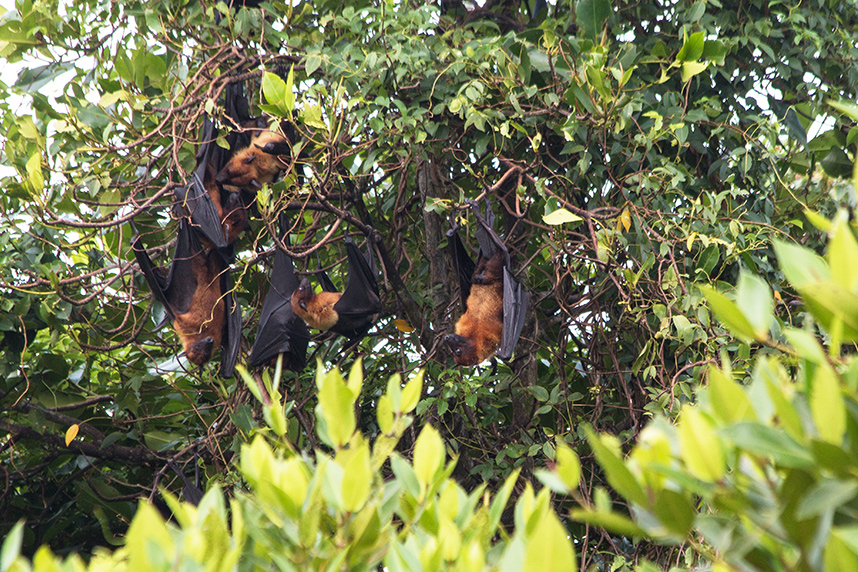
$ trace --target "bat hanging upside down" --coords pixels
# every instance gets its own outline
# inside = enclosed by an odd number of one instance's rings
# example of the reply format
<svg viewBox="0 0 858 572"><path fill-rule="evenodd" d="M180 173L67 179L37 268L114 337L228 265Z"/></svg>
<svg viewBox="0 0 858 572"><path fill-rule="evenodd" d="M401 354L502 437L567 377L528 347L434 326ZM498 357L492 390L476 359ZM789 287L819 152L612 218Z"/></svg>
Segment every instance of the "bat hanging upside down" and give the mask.
<svg viewBox="0 0 858 572"><path fill-rule="evenodd" d="M475 202L471 205L477 225L475 234L479 243L478 261L476 265L468 254L458 235L456 226L447 233L449 246L460 287L460 296L466 311L455 324L454 334L446 335L444 339L452 351L455 362L459 365L474 366L490 358L496 354L504 360L510 359L522 330L530 296L515 279L509 269L510 262L508 250L493 229L494 217L487 200L484 218Z"/></svg>
<svg viewBox="0 0 858 572"><path fill-rule="evenodd" d="M364 337L378 316L381 310L381 303L378 292L377 271L370 251L364 256L358 247L349 237L345 239L348 263L348 275L347 284L343 292L337 292L324 272L318 272L323 291L316 294L308 279L304 279L291 295L291 302L293 312L313 328L324 331L331 330L354 341Z"/></svg>
<svg viewBox="0 0 858 572"><path fill-rule="evenodd" d="M455 334L446 335L445 340L452 350L456 364L472 366L481 363L494 355L501 343L504 324L503 281L504 257L499 249L491 258L483 258L477 266L472 278L471 288L466 303L467 310L455 324Z"/></svg>

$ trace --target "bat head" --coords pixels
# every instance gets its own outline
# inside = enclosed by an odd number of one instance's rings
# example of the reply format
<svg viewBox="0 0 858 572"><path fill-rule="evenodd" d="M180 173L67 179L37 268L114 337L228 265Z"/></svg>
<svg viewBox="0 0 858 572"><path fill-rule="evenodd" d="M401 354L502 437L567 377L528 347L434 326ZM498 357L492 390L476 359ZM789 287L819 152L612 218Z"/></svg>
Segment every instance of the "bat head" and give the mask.
<svg viewBox="0 0 858 572"><path fill-rule="evenodd" d="M212 352L214 345L214 340L209 336L203 338L187 344L184 349L187 359L193 364L201 366L206 363L211 359Z"/></svg>
<svg viewBox="0 0 858 572"><path fill-rule="evenodd" d="M315 293L310 282L307 278L304 278L299 285L293 292L291 298L291 302L294 312L300 315L301 313L299 310L307 311L307 305L311 302L315 295Z"/></svg>
<svg viewBox="0 0 858 572"><path fill-rule="evenodd" d="M225 185L245 189L259 189L265 184L270 184L274 182L282 171L286 169L288 162L280 160L279 155L291 148L287 139L280 134L268 131L264 131L253 138L249 146L235 152L227 163L216 176L215 180L221 187ZM266 150L269 148L280 153L274 155Z"/></svg>
<svg viewBox="0 0 858 572"><path fill-rule="evenodd" d="M469 366L473 366L480 362L477 355L477 349L474 343L467 338L456 334L449 334L444 337L444 341L448 344L453 354L454 360L458 365Z"/></svg>

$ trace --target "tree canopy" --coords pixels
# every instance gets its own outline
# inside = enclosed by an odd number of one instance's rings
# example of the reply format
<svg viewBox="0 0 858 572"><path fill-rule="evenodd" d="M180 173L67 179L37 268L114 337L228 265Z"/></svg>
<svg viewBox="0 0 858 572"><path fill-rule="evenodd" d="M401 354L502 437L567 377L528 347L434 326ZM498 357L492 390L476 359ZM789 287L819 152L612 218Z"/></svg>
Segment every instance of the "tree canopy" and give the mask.
<svg viewBox="0 0 858 572"><path fill-rule="evenodd" d="M1 465L6 483L0 502L4 532L24 518L24 552L46 543L56 552L85 552L120 541L142 498L168 512L162 489L179 495L187 478L199 472L202 488L233 492L255 487L235 465L255 435L277 433L291 455L331 449L318 415L317 367L349 369L361 356L363 386L356 398L356 431L374 443L391 431L378 420L391 377L398 383L423 369L422 394L395 447L409 459L425 427L435 427L455 461L451 476L464 497L485 486L496 494L513 474L539 487L535 474L568 446L582 458L582 480L550 500L575 543L580 568L679 560L682 548L636 541L645 528L612 529L605 489L612 486L628 503L627 515L647 503L617 475L617 464L653 416L666 435L679 415L679 440L688 429L737 420L722 409L701 421L689 407L714 364L732 385L761 377L753 364L777 354L791 375L808 365L783 348L799 344L783 332L798 329L820 340L832 357L829 396L850 383L839 378L854 340L848 302L832 308L813 298L815 283L789 269L775 255L774 241L823 253L829 230L849 225L857 198L852 177L858 131L858 7L851 1L794 6L761 0L737 2L454 2L239 2L84 0L61 6L41 0L20 0L0 17L0 57L19 70L0 103L4 135L0 231L0 344ZM253 394L279 377L268 367L226 379L218 373L218 357L200 369L176 357L182 348L137 266L129 240L139 230L156 262L168 264L178 228L172 193L191 180L205 118L218 125L221 143L236 127L229 119L223 93L239 85L248 96L252 113L295 127L294 162L280 180L257 191L249 228L236 243L231 286L244 320L239 364L245 365L255 338L274 253L285 247L302 277L324 267L342 288L345 235L369 247L378 266L382 311L372 330L352 349L342 337L313 335L306 369L283 373L281 409L266 409ZM456 367L443 340L462 311L446 233L455 223L466 244L476 247L476 227L467 200L490 198L515 276L533 297L513 359L472 368ZM652 487L687 521L686 504L712 500L700 489L678 501L669 487ZM289 243L277 245L278 217L289 220ZM720 471L708 466L691 477L718 481ZM571 506L584 506L600 517L570 516ZM809 480L794 475L789 485L806 492ZM397 470L389 463L373 467L387 477ZM605 446L591 429L616 436ZM681 541L692 525L670 531ZM510 510L501 524L519 526Z"/></svg>

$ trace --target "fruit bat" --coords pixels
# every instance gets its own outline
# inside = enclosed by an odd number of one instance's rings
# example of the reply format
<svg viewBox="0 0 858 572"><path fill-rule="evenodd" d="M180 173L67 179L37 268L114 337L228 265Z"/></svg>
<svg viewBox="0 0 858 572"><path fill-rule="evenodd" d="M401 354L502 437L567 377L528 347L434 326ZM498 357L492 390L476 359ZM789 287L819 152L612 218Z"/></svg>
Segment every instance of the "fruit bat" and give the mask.
<svg viewBox="0 0 858 572"><path fill-rule="evenodd" d="M196 233L187 219L180 219L173 260L168 273L164 275L163 269L155 268L137 233L132 240L132 248L140 268L156 300L162 303L182 343L185 355L191 363L201 366L210 360L215 346L220 345L222 350L220 376L232 377L240 346L241 330L241 311L235 301L227 264L217 250L205 251Z"/></svg>
<svg viewBox="0 0 858 572"><path fill-rule="evenodd" d="M284 354L284 367L297 372L301 371L306 363L306 355L310 334L305 322L292 311L291 297L298 284L291 259L283 252L277 249L274 256L269 289L262 307L256 339L250 354L249 362L252 367L268 363L279 354ZM279 223L281 239L284 243L288 243L286 218L281 216Z"/></svg>
<svg viewBox="0 0 858 572"><path fill-rule="evenodd" d="M345 240L348 263L348 274L347 285L342 293L337 291L325 272L319 271L317 275L324 291L316 294L309 280L305 278L291 296L291 303L293 311L312 327L321 330L330 330L348 338L351 343L364 337L381 312L381 303L378 292L377 271L368 241L366 255L362 254L358 246L347 236Z"/></svg>
<svg viewBox="0 0 858 572"><path fill-rule="evenodd" d="M453 353L455 362L460 365L474 366L497 354L502 360L510 359L521 332L528 307L530 296L515 279L509 269L510 261L508 250L493 229L494 215L486 199L485 216L481 214L477 202L469 202L477 223L476 235L479 246L477 263L471 259L459 237L456 225L447 234L449 247L460 288L460 295L465 311L455 325L455 333L444 336Z"/></svg>
<svg viewBox="0 0 858 572"><path fill-rule="evenodd" d="M233 187L254 192L259 189L265 184L272 184L282 172L290 167L292 160L292 148L296 138L293 126L287 120L281 123L282 134L275 131L267 130L259 131L253 135L248 145L237 150L222 167L215 178L218 185Z"/></svg>
<svg viewBox="0 0 858 572"><path fill-rule="evenodd" d="M180 216L189 215L195 227L201 235L204 245L208 248L223 249L232 244L249 225L249 216L239 193L224 189L216 180L218 171L226 164L234 150L247 144L248 136L240 133L231 133L227 138L230 150L220 147L216 141L218 134L214 122L206 116L203 122L200 138L202 142L197 154L197 164L189 183L176 189L174 193ZM224 91L226 117L237 125L250 121L247 101L241 83L228 84Z"/></svg>

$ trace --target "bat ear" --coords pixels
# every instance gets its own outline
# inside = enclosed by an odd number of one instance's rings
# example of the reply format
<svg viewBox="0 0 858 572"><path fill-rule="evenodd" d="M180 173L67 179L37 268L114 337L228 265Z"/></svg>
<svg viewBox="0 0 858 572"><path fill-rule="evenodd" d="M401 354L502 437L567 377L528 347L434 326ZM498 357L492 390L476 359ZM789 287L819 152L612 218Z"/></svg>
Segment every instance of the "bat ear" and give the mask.
<svg viewBox="0 0 858 572"><path fill-rule="evenodd" d="M246 164L251 164L256 159L256 155L254 154L248 154L242 161Z"/></svg>

